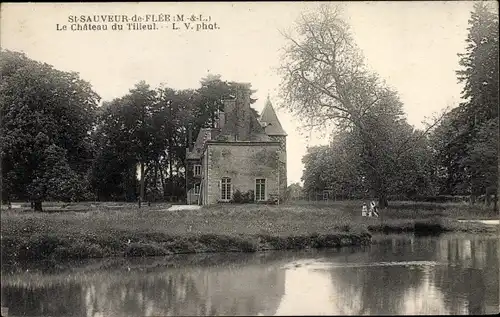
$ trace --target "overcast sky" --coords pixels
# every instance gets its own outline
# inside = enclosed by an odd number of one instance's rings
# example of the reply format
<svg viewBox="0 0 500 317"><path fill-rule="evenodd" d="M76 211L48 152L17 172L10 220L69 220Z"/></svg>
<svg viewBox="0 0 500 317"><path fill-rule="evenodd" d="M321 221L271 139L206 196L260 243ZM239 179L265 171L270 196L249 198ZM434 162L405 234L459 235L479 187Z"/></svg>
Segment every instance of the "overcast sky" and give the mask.
<svg viewBox="0 0 500 317"><path fill-rule="evenodd" d="M278 30L290 27L302 10L314 7L315 3L296 2L270 3L157 3L29 4L2 4L0 39L2 48L25 52L30 58L48 63L61 70L79 72L82 78L90 82L104 100L110 100L123 95L139 81L144 80L154 87L163 82L175 89L198 88L200 79L209 73L222 75L225 80L250 82L257 91L255 95L258 100L254 107L261 112L268 94L275 105L279 105L278 92L280 79L275 70L280 64L279 50L285 43ZM455 72L458 68L458 53L464 52L468 24L472 3L467 1L425 2L384 2L343 2L346 17L351 26L355 41L362 50L370 67L380 74L388 84L398 91L405 106L409 122L417 127L422 127L421 121L447 106L459 103L462 86L457 82ZM217 23L221 29L210 31L190 31L163 29L152 31L56 31L56 24L68 24L68 15L121 14L140 15L157 13L211 16L211 21ZM282 110L278 110L278 115L288 135L288 183L299 182L304 168L300 160L306 152L306 146L325 143L328 139L313 135L310 141L298 131L300 122Z"/></svg>

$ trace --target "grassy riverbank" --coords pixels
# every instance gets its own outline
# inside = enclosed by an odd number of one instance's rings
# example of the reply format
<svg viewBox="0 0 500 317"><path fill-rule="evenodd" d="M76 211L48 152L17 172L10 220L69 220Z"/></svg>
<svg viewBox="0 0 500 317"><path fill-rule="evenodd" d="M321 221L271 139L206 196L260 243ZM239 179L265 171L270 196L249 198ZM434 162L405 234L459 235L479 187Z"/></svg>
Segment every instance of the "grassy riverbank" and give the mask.
<svg viewBox="0 0 500 317"><path fill-rule="evenodd" d="M59 260L81 258L94 258L114 256L158 256L179 253L218 252L253 252L261 250L315 248L366 244L370 243L371 233L382 232L399 232L434 233L453 231L476 232L497 232L499 228L473 223L461 223L455 219L480 218L494 218L485 211L458 205L446 204L442 205L395 203L389 209L382 211L380 218L368 218L360 216L358 204L351 201L327 204L300 204L276 206L256 205L219 205L192 211L167 211L164 205L140 209L130 205L125 208L90 208L80 211L37 213L29 211L2 211L1 245L3 261L31 261L43 259Z"/></svg>

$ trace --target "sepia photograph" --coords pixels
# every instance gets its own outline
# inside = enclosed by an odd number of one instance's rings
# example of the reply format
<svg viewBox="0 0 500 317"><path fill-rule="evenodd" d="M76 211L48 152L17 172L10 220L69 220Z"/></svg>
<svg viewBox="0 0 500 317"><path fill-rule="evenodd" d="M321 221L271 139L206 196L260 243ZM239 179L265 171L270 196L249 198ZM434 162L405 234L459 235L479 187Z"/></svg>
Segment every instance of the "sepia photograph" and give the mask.
<svg viewBox="0 0 500 317"><path fill-rule="evenodd" d="M463 1L101 2L77 3L5 2L0 5L1 316L140 317L144 316L481 315L500 314L499 108L499 5L497 1Z"/></svg>

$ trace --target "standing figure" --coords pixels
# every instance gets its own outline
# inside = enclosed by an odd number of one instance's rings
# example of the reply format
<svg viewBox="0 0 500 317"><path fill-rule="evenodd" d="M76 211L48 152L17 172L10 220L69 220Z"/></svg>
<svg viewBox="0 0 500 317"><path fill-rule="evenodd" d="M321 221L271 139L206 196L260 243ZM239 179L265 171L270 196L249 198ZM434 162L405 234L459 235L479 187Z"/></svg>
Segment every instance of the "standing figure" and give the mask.
<svg viewBox="0 0 500 317"><path fill-rule="evenodd" d="M379 215L377 209L377 205L375 201L372 201L370 204L370 216L372 215L378 217L379 217Z"/></svg>
<svg viewBox="0 0 500 317"><path fill-rule="evenodd" d="M363 203L362 208L362 215L363 217L367 216L368 210L366 203Z"/></svg>

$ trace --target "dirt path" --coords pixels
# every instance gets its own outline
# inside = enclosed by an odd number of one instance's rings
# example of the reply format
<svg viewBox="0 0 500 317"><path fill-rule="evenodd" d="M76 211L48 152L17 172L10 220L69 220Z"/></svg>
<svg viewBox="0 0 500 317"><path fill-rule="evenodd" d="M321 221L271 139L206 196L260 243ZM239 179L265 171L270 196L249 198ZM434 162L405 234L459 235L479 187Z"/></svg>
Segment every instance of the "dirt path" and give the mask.
<svg viewBox="0 0 500 317"><path fill-rule="evenodd" d="M201 209L201 206L197 205L174 205L167 209L171 211L188 210L197 210Z"/></svg>

